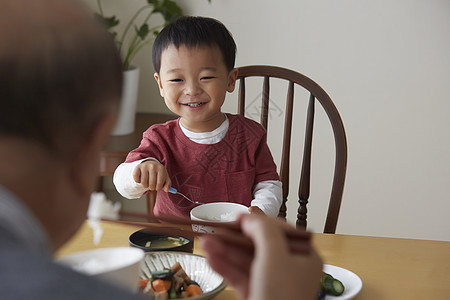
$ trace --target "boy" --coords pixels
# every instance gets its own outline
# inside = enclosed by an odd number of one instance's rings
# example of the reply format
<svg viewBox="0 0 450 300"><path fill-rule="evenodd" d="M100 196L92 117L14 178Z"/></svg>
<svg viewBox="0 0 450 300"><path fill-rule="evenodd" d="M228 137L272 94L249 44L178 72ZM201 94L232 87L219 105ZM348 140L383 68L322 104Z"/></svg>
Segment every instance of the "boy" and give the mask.
<svg viewBox="0 0 450 300"><path fill-rule="evenodd" d="M152 55L156 80L167 107L181 118L151 127L143 134L143 140L138 148L130 152L125 162L118 167L114 175L114 183L119 193L128 198L138 198L149 190L164 191L158 193L154 211L154 215L167 215L188 216L194 205L179 195L167 193L172 185L192 200L204 203L213 202L233 202L251 206L248 211L277 216L282 199L281 186L274 162L266 142L266 133L261 125L239 115L225 114L220 111L227 93L234 90L238 70L234 68L236 47L233 38L223 24L211 18L195 17L182 17L165 27L157 37L154 43Z"/></svg>

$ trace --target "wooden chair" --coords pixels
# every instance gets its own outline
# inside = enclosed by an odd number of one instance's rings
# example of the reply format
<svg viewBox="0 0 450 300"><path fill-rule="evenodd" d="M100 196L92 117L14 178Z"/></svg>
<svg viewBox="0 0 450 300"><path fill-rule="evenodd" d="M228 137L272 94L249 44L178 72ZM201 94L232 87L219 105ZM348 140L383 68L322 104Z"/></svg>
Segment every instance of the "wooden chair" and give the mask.
<svg viewBox="0 0 450 300"><path fill-rule="evenodd" d="M280 67L256 65L239 67L238 79L239 83L238 100L238 113L244 116L246 105L246 78L255 76L263 77L261 110L260 122L267 131L268 126L270 105L270 78L285 79L288 83L287 95L285 107L284 133L281 153L280 176L283 186L283 203L280 209L279 217L286 218L286 204L289 194L289 187L290 155L293 119L294 91L294 85L302 86L309 94L306 122L304 149L299 182L298 199L299 204L296 225L306 227L307 221L307 205L310 193L311 153L316 101L322 106L327 115L333 129L335 144L335 160L334 175L325 226L323 233L335 233L343 192L347 161L347 145L345 131L339 114L331 99L319 85L309 78L294 71Z"/></svg>

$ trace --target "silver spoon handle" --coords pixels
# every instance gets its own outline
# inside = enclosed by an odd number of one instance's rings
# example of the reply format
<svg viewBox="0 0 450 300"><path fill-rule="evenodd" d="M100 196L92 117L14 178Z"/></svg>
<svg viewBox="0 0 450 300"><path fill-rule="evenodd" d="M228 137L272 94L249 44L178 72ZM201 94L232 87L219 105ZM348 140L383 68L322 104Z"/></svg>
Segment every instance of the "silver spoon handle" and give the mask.
<svg viewBox="0 0 450 300"><path fill-rule="evenodd" d="M200 202L194 201L192 200L183 194L177 191L175 188L171 187L170 186L169 191L170 193L174 194L178 194L185 198L187 200L191 202L191 203L198 204L205 204Z"/></svg>

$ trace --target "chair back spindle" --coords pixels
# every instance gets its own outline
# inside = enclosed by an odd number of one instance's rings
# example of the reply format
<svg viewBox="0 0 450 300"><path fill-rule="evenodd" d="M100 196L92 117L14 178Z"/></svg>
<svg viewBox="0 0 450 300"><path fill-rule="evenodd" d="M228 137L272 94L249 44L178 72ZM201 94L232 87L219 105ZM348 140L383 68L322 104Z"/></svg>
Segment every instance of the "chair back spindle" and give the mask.
<svg viewBox="0 0 450 300"><path fill-rule="evenodd" d="M245 78L254 76L263 78L261 111L260 122L264 128L268 129L268 123L270 99L269 95L270 89L270 78L283 79L289 81L286 101L280 171L280 179L283 185L283 202L279 212L279 217L286 218L286 204L289 194L290 155L294 104L294 86L300 86L309 91L309 99L307 111L303 157L300 174L298 196L298 206L296 223L298 227L307 227L307 206L310 194L311 158L315 108L316 101L320 103L327 115L333 130L336 152L334 174L330 199L323 233L335 233L342 198L345 179L347 159L347 145L344 127L339 114L330 97L317 83L304 75L288 69L272 66L246 66L238 68L239 91L238 100L238 113L245 116L245 97L246 91Z"/></svg>
<svg viewBox="0 0 450 300"><path fill-rule="evenodd" d="M310 193L310 177L311 163L312 143L314 122L315 106L315 99L312 93L310 95L307 112L307 116L305 130L305 137L303 159L300 177L298 200L299 204L297 215L297 226L301 226L306 228L307 224L307 205Z"/></svg>
<svg viewBox="0 0 450 300"><path fill-rule="evenodd" d="M239 82L239 87L238 106L238 114L244 116L245 112L245 77L242 77Z"/></svg>
<svg viewBox="0 0 450 300"><path fill-rule="evenodd" d="M269 76L264 76L263 90L262 95L262 96L261 117L260 122L263 127L267 130L268 122L269 102L270 85L269 80Z"/></svg>
<svg viewBox="0 0 450 300"><path fill-rule="evenodd" d="M286 203L288 199L289 191L290 153L291 146L292 120L293 112L294 90L294 82L290 81L289 82L286 102L285 111L285 118L282 151L280 170L280 179L283 183L282 190L283 201L279 213L278 217L286 218Z"/></svg>

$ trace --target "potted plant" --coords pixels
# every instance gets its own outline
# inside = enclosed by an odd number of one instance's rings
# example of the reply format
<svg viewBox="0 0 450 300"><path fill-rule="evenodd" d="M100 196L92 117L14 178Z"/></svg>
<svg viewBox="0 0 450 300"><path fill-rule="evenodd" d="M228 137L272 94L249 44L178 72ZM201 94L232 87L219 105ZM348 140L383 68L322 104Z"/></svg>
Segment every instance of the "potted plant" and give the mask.
<svg viewBox="0 0 450 300"><path fill-rule="evenodd" d="M103 11L102 0L97 0L98 13L96 13L97 17L101 19L113 37L122 56L122 60L124 73L124 83L121 107L118 120L112 134L115 135L123 135L128 134L134 131L135 112L136 108L139 74L139 67L131 65L136 54L145 46L153 41L153 39L165 25L183 14L182 10L173 0L144 0L142 5L128 21L121 35L116 30L117 26L120 22L119 18L115 15L111 16L106 16ZM148 26L149 19L156 14L160 14L163 18L164 22L153 27Z"/></svg>
<svg viewBox="0 0 450 300"><path fill-rule="evenodd" d="M110 16L105 16L102 5L102 0L97 0L97 4L98 10L97 17L101 19L113 36L116 42L120 52L123 56L123 69L126 70L130 69L131 64L136 54L146 45L150 43L153 39L165 25L183 14L182 9L173 0L146 0L144 4L139 8L128 22L123 32L119 35L115 28L120 22L116 15ZM159 14L164 18L164 23L150 28L148 22L151 16ZM142 15L144 18L139 19Z"/></svg>

